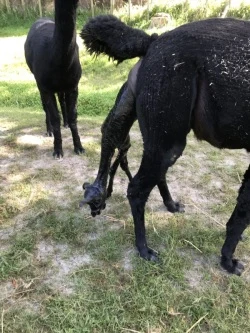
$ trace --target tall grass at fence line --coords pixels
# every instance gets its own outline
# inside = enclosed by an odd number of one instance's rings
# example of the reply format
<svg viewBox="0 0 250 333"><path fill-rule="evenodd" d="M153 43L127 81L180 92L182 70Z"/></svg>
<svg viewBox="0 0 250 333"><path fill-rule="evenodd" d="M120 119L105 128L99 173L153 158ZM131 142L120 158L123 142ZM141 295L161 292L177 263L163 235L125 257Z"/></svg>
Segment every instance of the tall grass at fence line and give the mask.
<svg viewBox="0 0 250 333"><path fill-rule="evenodd" d="M132 4L130 12L127 4L114 10L114 15L120 18L126 23L137 28L146 29L150 26L150 18L159 12L164 12L170 14L171 18L171 28L190 22L206 18L217 17L221 17L224 13L228 17L234 17L242 19L250 19L250 2L240 1L237 6L229 6L229 0L212 0L195 2L191 0L187 1L162 1L160 0L153 4L148 9L147 5L141 6ZM24 8L18 7L12 7L7 10L4 6L0 7L0 36L14 35L16 36L26 34L30 26L36 19L40 17L38 6L28 6ZM77 14L77 29L80 30L85 23L92 15L91 10L79 7ZM94 13L96 15L110 13L110 8L102 6L94 6ZM50 17L54 17L52 7L43 8L43 16Z"/></svg>
<svg viewBox="0 0 250 333"><path fill-rule="evenodd" d="M170 14L171 18L172 18L171 27L173 27L190 22L203 19L205 18L220 17L224 14L228 17L234 17L244 19L250 19L250 3L242 1L241 3L236 6L228 6L230 1L224 0L210 0L208 1L200 1L195 3L190 1L158 1L148 9L146 5L142 6L132 6L130 13L130 18L128 15L128 4L116 10L114 14L130 25L140 28L145 29L149 27L151 18L157 13L162 12Z"/></svg>
<svg viewBox="0 0 250 333"><path fill-rule="evenodd" d="M8 11L6 8L0 7L0 37L9 36L16 36L25 35L33 22L39 17L39 10L38 6L36 7L28 7L24 9L22 8L12 8ZM44 13L45 16L51 17L52 13Z"/></svg>

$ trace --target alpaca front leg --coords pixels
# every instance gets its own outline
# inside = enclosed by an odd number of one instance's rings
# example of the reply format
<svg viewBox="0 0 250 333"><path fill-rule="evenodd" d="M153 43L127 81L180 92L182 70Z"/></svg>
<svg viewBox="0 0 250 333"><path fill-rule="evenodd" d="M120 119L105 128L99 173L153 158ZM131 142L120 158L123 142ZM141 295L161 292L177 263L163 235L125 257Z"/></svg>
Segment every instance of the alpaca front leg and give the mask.
<svg viewBox="0 0 250 333"><path fill-rule="evenodd" d="M76 110L78 94L78 89L74 89L76 90L69 92L71 93L65 93L65 99L67 111L68 120L68 124L70 128L72 134L74 149L75 154L80 154L85 152L85 150L82 146L78 132L77 123L77 108Z"/></svg>
<svg viewBox="0 0 250 333"><path fill-rule="evenodd" d="M45 116L46 130L46 135L50 137L54 136L53 135L53 131L50 119L49 111L47 106L46 99L45 95L40 91L41 100L44 112L45 112Z"/></svg>
<svg viewBox="0 0 250 333"><path fill-rule="evenodd" d="M62 141L60 125L60 118L59 111L57 105L56 99L54 94L45 93L41 93L42 99L43 102L48 113L52 128L54 136L54 149L53 156L58 159L63 158Z"/></svg>
<svg viewBox="0 0 250 333"><path fill-rule="evenodd" d="M222 267L226 269L230 273L241 275L242 271L244 270L244 266L238 260L233 258L234 253L237 245L241 239L244 231L249 224L250 220L250 166L245 174L239 193L236 206L232 215L229 220L227 224L226 235L226 239L222 248L221 253L221 263Z"/></svg>
<svg viewBox="0 0 250 333"><path fill-rule="evenodd" d="M58 98L60 105L63 118L63 125L66 129L68 126L68 122L67 111L65 99L65 93L58 93Z"/></svg>

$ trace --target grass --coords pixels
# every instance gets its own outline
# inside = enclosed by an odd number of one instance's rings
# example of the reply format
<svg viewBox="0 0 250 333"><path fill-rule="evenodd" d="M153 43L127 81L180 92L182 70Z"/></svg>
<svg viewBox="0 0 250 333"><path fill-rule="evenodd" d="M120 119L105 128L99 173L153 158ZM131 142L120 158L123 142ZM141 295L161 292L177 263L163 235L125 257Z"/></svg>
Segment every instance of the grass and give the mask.
<svg viewBox="0 0 250 333"><path fill-rule="evenodd" d="M227 274L219 267L219 253L224 240L225 225L234 207L239 181L248 165L248 157L244 151L217 150L205 143L198 143L191 133L188 138L188 144L184 154L168 173L169 187L174 197L186 204L186 213L174 215L166 212L157 189L153 190L146 207L147 232L149 245L160 252L161 264L153 264L142 260L135 254L133 224L126 195L127 180L122 170L118 172L112 197L107 202L107 206L100 216L91 219L88 207L79 210L79 202L82 197L82 182L94 180L98 166L100 149L100 127L105 116L112 105L120 85L125 81L129 70L136 59L116 67L104 57L94 60L86 54L80 42L80 54L84 72L81 81L78 107L79 117L79 129L86 152L83 156L74 156L70 132L66 128L62 130L65 157L60 163L52 158L52 139L44 136L45 128L44 117L35 83L24 62L22 45L23 37L0 38L0 46L7 51L6 43L12 47L11 52L0 57L0 169L0 303L1 331L5 333L52 333L105 332L109 333L126 332L161 333L206 332L233 333L250 331L249 241L240 242L236 255L246 263L246 269L241 278ZM136 172L140 163L142 145L137 124L131 130L132 146L128 156L132 173Z"/></svg>
<svg viewBox="0 0 250 333"><path fill-rule="evenodd" d="M237 179L232 178L232 170L227 166L223 180L227 184L222 193L217 193L217 202L213 198L215 190L210 179L206 184L197 176L210 172L217 181L222 175L214 173L214 168L222 163L222 158L228 158L228 152L214 153L214 149L207 145L198 144L191 135L185 156L179 160L169 175L171 188L183 167L186 167L186 185L182 189L187 207L187 213L183 215L171 215L164 210L156 190L150 198L146 214L149 243L161 253L161 263L156 265L142 261L135 254L133 248L134 237L132 221L123 188L118 184L127 180L119 173L114 193L102 215L94 219L90 218L88 210L80 211L77 207L81 194L79 186L98 165L98 154L91 155L91 167L85 159L90 158L74 156L67 138L70 134L65 131L66 151L71 149L63 165L53 160L51 156L52 143L35 146L35 153L23 149L18 139L28 131L35 137L43 134L43 114L37 110L13 108L0 108L0 116L5 126L9 126L2 147L6 147L9 155L2 154L4 164L9 163L5 175L8 188L2 187L1 206L13 210L2 218L0 236L1 236L0 283L3 325L5 332L186 332L194 325L193 332L237 332L249 330L249 283L247 271L241 278L225 274L219 267L219 251L224 238L223 228L212 221L217 218L223 225L231 212L231 207L219 212L214 208L235 200L231 187L237 187ZM94 144L102 118L79 117L79 126L85 128L85 135L92 138ZM195 178L189 166L194 155L201 151L206 153L206 158L200 157L204 164L212 160L207 170L200 169ZM230 157L236 164L233 169L243 172L246 155L232 152ZM195 196L206 197L209 205L195 202L201 211L188 204L187 199ZM247 241L239 246L238 255L243 258L249 249ZM132 148L133 164L139 164L139 152ZM77 161L73 174L64 166ZM132 138L139 129L133 128ZM45 155L39 154L43 149L47 150ZM201 164L197 156L197 166ZM17 156L13 161L11 155ZM29 116L33 111L34 117Z"/></svg>

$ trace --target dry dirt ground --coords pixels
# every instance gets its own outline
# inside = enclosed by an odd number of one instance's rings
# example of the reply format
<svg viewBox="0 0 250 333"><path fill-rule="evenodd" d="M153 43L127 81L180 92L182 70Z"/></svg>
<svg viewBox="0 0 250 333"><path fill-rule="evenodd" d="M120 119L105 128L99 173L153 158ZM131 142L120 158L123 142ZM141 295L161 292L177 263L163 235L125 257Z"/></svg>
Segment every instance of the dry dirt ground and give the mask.
<svg viewBox="0 0 250 333"><path fill-rule="evenodd" d="M80 117L79 127L86 153L81 156L74 155L72 147L72 141L69 129L62 129L64 153L64 159L59 161L52 158L52 143L53 139L45 136L43 126L33 126L31 118L29 127L16 130L14 124L3 119L0 130L1 182L1 194L4 199L2 210L5 215L10 215L9 219L2 221L0 232L0 250L4 252L8 250L9 238L23 230L31 218L35 220L53 209L58 216L58 220L67 218L67 210L74 211L76 219L89 221L88 241L95 240L108 230L106 228L126 228L127 221L131 219L129 207L126 197L127 179L120 169L115 180L113 198L108 200L106 210L93 220L90 216L88 207L79 210L78 204L82 197L82 185L84 181L93 181L97 171L100 151L100 121L86 121ZM223 229L226 221L230 214L228 208L228 200L234 202L237 191L240 184L240 179L248 163L248 155L243 151L218 151L203 142L199 144L191 133L187 149L183 155L169 172L168 177L170 190L174 198L185 204L186 209L185 216L199 216L212 227ZM40 240L36 245L36 259L41 262L50 262L50 266L43 274L43 282L66 293L72 292L72 287L65 277L77 268L94 260L91 253L76 250L72 252L67 243L57 242L45 239ZM147 217L154 216L159 224L165 223L172 214L168 213L163 205L158 190L154 189L147 203ZM132 173L135 174L139 165L142 144L137 123L131 132L132 140L132 147L128 157ZM202 276L199 271L199 267L206 264L194 257L193 269L186 273L186 277L192 287L198 287ZM15 292L10 281L0 285L1 294L6 298ZM122 261L125 268L131 269L131 259L135 253L132 248L125 252ZM43 114L38 116L43 125ZM38 205L43 199L45 204ZM190 245L195 249L195 243ZM159 225L155 225L156 232ZM249 259L245 253L245 260ZM248 278L248 272L244 275Z"/></svg>
<svg viewBox="0 0 250 333"><path fill-rule="evenodd" d="M0 189L1 193L0 212L0 253L5 254L13 244L11 240L40 220L42 221L52 211L57 221L66 221L69 217L80 223L85 223L87 229L81 242L93 242L100 238L109 230L126 229L131 220L130 209L126 198L127 178L120 169L115 180L113 197L108 200L106 209L95 219L91 218L88 207L78 208L83 195L82 184L86 181L92 182L97 172L100 152L100 132L101 120L79 117L79 130L86 153L81 156L74 155L71 136L69 129L62 129L64 157L61 161L53 159L52 154L53 139L45 136L44 113L40 111L32 115L25 126L18 126L18 120L2 116L0 122ZM243 151L218 150L205 143L199 143L190 133L187 147L183 155L169 171L167 176L169 187L173 197L185 204L185 216L194 219L198 218L206 224L223 232L225 224L232 211L243 174L249 163L249 156ZM47 284L53 289L66 294L74 293L74 287L68 277L78 268L98 260L88 248L71 247L73 242L78 243L77 235L70 241L54 237L46 237L46 231L49 235L54 232L48 227L48 231L44 229L35 245L34 260L40 264L35 278L28 282L21 279L15 282L6 280L0 284L1 300L10 300L18 293L31 288L36 282L36 277L43 284ZM191 288L199 288L202 282L201 269L209 265L220 274L224 274L218 267L218 257L213 258L197 257L194 253L201 253L200 249L189 241L190 249L194 250L192 269L186 272L186 279ZM166 211L158 191L154 189L148 201L146 215L148 224L152 225L155 232L163 225L167 224L172 215ZM134 175L139 166L143 143L136 123L131 132L132 146L128 156L131 171ZM132 245L123 254L119 264L127 270L134 269L131 260L136 255ZM247 266L242 279L249 279L249 268L250 259L247 253L243 252L241 257ZM3 65L8 66L8 60L14 55L1 52ZM217 252L219 257L221 243L218 244ZM31 306L40 306L35 301ZM4 74L0 74L0 78L4 81ZM22 73L18 73L18 78L22 77ZM20 40L19 48L24 41ZM13 80L16 74L13 69ZM17 57L17 63L21 60Z"/></svg>

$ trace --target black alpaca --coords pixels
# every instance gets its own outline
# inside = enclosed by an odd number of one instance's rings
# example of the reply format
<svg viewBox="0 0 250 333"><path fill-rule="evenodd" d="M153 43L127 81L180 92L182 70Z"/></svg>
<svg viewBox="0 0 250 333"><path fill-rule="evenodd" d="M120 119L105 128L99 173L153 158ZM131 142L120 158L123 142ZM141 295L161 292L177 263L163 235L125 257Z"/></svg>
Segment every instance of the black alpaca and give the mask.
<svg viewBox="0 0 250 333"><path fill-rule="evenodd" d="M78 154L84 152L84 148L82 147L77 127L77 109L78 85L81 75L81 66L79 61L78 46L76 42L76 31L75 27L76 19L76 12L78 0L55 0L55 22L46 18L42 18L36 21L32 26L28 34L25 44L25 55L26 61L31 71L34 75L40 93L42 104L46 117L47 134L50 136L54 135L54 151L53 155L57 158L63 157L62 142L60 124L60 117L55 94L57 94L63 116L64 126L69 126L73 137L74 151Z"/></svg>
<svg viewBox="0 0 250 333"><path fill-rule="evenodd" d="M118 93L114 106L109 113L101 128L102 136L102 141L104 142L111 139L111 133L113 129L117 131L117 125L113 124L120 121L119 117L123 114L129 114L133 117L129 123L129 128L125 127L125 132L130 133L129 130L136 118L135 91L135 85L137 77L137 74L140 62L139 62L130 73L128 81L123 85ZM105 195L100 196L100 200L103 202L102 209L105 209L105 199L111 196L113 189L113 183L116 172L120 164L122 169L126 174L130 182L133 179L128 166L127 153L131 146L129 133L128 133L123 143L116 139L112 140L111 145L113 142L113 151L111 159L116 147L118 149L118 153L116 158L105 177L103 178L100 174L96 179L95 184L91 185L88 183L84 183L82 188L86 190L85 200L81 203L87 203L91 204L91 213L93 217L100 213L100 205L99 201L95 206L96 200L91 203L91 200L93 196L93 188L100 188L100 183L105 179L106 183L108 178L107 176L109 173L109 179L107 187L102 184L102 186L105 190ZM184 212L184 205L178 203L173 200L169 191L164 177L158 185L159 190L163 200L163 202L169 212ZM124 99L124 94L126 95L128 91L129 98ZM115 146L117 142L117 146Z"/></svg>
<svg viewBox="0 0 250 333"><path fill-rule="evenodd" d="M184 25L158 37L151 37L141 31L128 27L113 16L101 16L90 20L84 28L81 35L90 53L104 53L119 61L138 56L143 56L138 72L135 91L136 105L136 114L143 137L144 151L140 167L137 174L133 178L128 187L128 197L134 219L136 243L140 256L149 260L157 260L157 254L147 246L145 231L144 214L145 203L153 187L158 184L169 167L173 165L185 148L187 135L192 128L198 140L205 140L217 148L245 149L250 152L250 92L249 88L250 78L250 57L249 40L250 22L232 19L210 19ZM250 166L244 176L235 208L227 224L225 242L222 248L221 264L228 272L240 275L244 267L233 255L243 232L249 223L250 213ZM114 147L125 139L135 116L121 108L117 114L109 133L102 140L101 160L96 182L85 191L85 198L90 205L95 202L95 211L104 208L106 179ZM122 97L124 104L129 103L130 95L126 90Z"/></svg>

